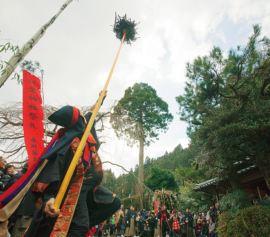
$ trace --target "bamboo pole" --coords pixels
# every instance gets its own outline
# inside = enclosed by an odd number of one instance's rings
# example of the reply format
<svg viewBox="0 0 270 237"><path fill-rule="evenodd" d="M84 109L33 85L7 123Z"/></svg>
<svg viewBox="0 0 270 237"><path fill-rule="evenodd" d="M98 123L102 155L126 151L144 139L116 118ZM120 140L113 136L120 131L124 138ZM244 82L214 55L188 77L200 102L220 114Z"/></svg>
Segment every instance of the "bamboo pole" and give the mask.
<svg viewBox="0 0 270 237"><path fill-rule="evenodd" d="M126 34L124 34L117 54L110 72L105 85L103 89L99 99L88 124L82 137L78 147L73 158L66 174L55 199L55 203L54 207L58 210L60 206L67 189L68 186L77 164L86 142L88 136L100 107L109 83L116 64L122 45L123 42L125 38Z"/></svg>
<svg viewBox="0 0 270 237"><path fill-rule="evenodd" d="M50 19L47 23L40 28L37 32L28 42L24 44L22 48L20 48L18 52L10 58L5 68L5 73L2 73L4 74L0 76L0 88L2 87L5 82L14 71L19 64L27 55L38 42L44 35L48 27L52 25L57 18L63 11L73 0L66 0L64 4L62 5L60 9L54 17Z"/></svg>

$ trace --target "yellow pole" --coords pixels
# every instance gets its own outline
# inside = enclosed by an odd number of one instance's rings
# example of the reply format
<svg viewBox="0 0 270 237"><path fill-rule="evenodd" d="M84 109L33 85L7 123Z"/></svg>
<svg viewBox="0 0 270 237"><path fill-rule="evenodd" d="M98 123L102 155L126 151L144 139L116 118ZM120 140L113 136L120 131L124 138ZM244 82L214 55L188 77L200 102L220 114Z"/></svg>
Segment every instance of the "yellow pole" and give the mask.
<svg viewBox="0 0 270 237"><path fill-rule="evenodd" d="M123 42L125 38L125 34L124 34L116 57L107 80L100 97L94 110L90 120L81 139L80 143L75 153L67 172L61 185L57 195L55 199L55 203L54 207L58 210L60 206L67 189L68 186L77 164L81 153L82 153L84 147L88 136L100 107L110 80L116 64Z"/></svg>

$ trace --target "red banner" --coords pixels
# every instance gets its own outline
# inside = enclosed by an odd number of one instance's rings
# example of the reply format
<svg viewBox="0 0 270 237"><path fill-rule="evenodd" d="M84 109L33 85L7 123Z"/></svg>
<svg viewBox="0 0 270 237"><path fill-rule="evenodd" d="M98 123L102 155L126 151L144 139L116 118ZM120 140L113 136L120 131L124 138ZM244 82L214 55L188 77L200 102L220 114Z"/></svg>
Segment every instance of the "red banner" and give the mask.
<svg viewBox="0 0 270 237"><path fill-rule="evenodd" d="M24 136L25 144L28 155L28 160L29 162L28 167L32 167L31 166L41 154L44 149L44 144L43 137L44 139L43 117L43 113L41 93L40 94L41 86L40 79L29 72L23 69L23 120Z"/></svg>
<svg viewBox="0 0 270 237"><path fill-rule="evenodd" d="M160 201L157 201L157 197L155 197L153 205L154 205L155 213L156 215L158 213L160 205Z"/></svg>

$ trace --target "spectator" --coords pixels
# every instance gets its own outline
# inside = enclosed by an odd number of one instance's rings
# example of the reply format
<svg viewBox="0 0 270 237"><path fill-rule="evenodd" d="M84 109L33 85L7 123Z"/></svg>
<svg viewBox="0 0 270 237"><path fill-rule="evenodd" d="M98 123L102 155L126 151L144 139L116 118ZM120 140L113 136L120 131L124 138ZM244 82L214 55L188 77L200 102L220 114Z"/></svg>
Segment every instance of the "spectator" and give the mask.
<svg viewBox="0 0 270 237"><path fill-rule="evenodd" d="M4 175L4 171L6 166L6 162L7 163L5 158L1 157L0 158L0 179L1 181L2 176ZM4 188L4 184L0 181L0 187L0 191Z"/></svg>
<svg viewBox="0 0 270 237"><path fill-rule="evenodd" d="M140 213L142 218L142 219L146 220L148 217L148 216L145 209L141 209Z"/></svg>
<svg viewBox="0 0 270 237"><path fill-rule="evenodd" d="M22 177L25 172L27 171L28 167L28 163L29 162L25 163L21 171L13 175L11 178L6 184L5 188L3 190L5 191L6 190L15 183L18 179ZM14 167L13 168L14 170Z"/></svg>
<svg viewBox="0 0 270 237"><path fill-rule="evenodd" d="M128 236L135 236L136 234L135 226L135 222L137 215L135 211L134 212L134 207L132 206L130 206L130 209L127 214L126 221L126 231L125 235Z"/></svg>
<svg viewBox="0 0 270 237"><path fill-rule="evenodd" d="M0 183L2 184L2 188L0 194L1 195L4 191L5 187L8 182L12 177L15 173L15 170L13 165L6 165L4 171L4 175L1 176Z"/></svg>
<svg viewBox="0 0 270 237"><path fill-rule="evenodd" d="M201 233L200 237L208 237L209 233L209 228L207 224L206 225L206 220L203 220L202 222L202 226Z"/></svg>
<svg viewBox="0 0 270 237"><path fill-rule="evenodd" d="M1 190L5 187L4 186L3 182L1 182L2 177L4 176L4 172L6 165L7 162L6 159L0 156L0 192L1 194ZM7 236L8 231L7 226L8 222L6 221L2 222L0 222L0 236Z"/></svg>
<svg viewBox="0 0 270 237"><path fill-rule="evenodd" d="M117 214L117 219L116 217L117 223L116 222L117 226L117 236L120 236L121 234L121 237L125 236L124 235L125 226L124 223L124 217L123 206L121 206L121 208Z"/></svg>
<svg viewBox="0 0 270 237"><path fill-rule="evenodd" d="M183 214L182 216L181 211L178 211L178 215L182 220L183 218Z"/></svg>
<svg viewBox="0 0 270 237"><path fill-rule="evenodd" d="M154 237L158 237L161 236L160 231L160 220L158 218L158 213L154 218L153 222L154 220Z"/></svg>
<svg viewBox="0 0 270 237"><path fill-rule="evenodd" d="M196 236L200 236L201 235L202 227L202 220L200 219L198 219L198 221L196 225L195 230Z"/></svg>
<svg viewBox="0 0 270 237"><path fill-rule="evenodd" d="M203 212L200 219L202 220L206 220L206 217Z"/></svg>
<svg viewBox="0 0 270 237"><path fill-rule="evenodd" d="M206 218L206 222L209 223L210 223L210 210L208 210L207 213Z"/></svg>
<svg viewBox="0 0 270 237"><path fill-rule="evenodd" d="M215 237L216 230L215 227L215 223L214 223L212 218L210 218L209 231L209 237Z"/></svg>
<svg viewBox="0 0 270 237"><path fill-rule="evenodd" d="M186 236L189 237L193 237L193 233L194 229L193 228L193 217L191 213L189 213L189 209L186 209L186 213L184 219L185 224L186 222L185 226L186 224Z"/></svg>
<svg viewBox="0 0 270 237"><path fill-rule="evenodd" d="M115 229L116 219L115 215L112 215L111 219L110 217L110 226L111 224L110 229L110 235L114 234Z"/></svg>
<svg viewBox="0 0 270 237"><path fill-rule="evenodd" d="M178 237L181 236L180 220L180 219L179 215L176 214L176 210L173 211L173 216L171 218L171 224L172 232L173 236L177 235Z"/></svg>
<svg viewBox="0 0 270 237"><path fill-rule="evenodd" d="M193 226L194 230L197 223L197 219L198 219L196 215L194 210L192 210L191 215L192 213L193 221Z"/></svg>
<svg viewBox="0 0 270 237"><path fill-rule="evenodd" d="M218 215L220 214L219 206L220 207L219 203L216 203L213 209L211 217L212 217L214 223L217 224L218 219Z"/></svg>
<svg viewBox="0 0 270 237"><path fill-rule="evenodd" d="M136 220L137 224L136 222L137 226L137 229L136 233L137 231L137 235L138 237L138 233L142 233L143 230L144 232L144 224L145 220L142 216L140 212L139 213L138 211Z"/></svg>
<svg viewBox="0 0 270 237"><path fill-rule="evenodd" d="M162 237L165 237L166 235L167 230L169 229L168 227L168 223L167 221L169 220L170 216L168 212L165 208L165 206L162 206L161 209L158 214L158 219L160 219L160 221Z"/></svg>
<svg viewBox="0 0 270 237"><path fill-rule="evenodd" d="M28 162L26 163L25 163L21 171L13 175L9 181L6 184L3 190L4 191L5 191L14 184L17 180L23 176L23 175L27 170L28 166ZM20 207L20 205L16 210L10 217L8 220L9 222L9 232L13 235L11 236L16 236L12 234L14 233L12 232L16 232L16 230L14 230L14 226L17 220L17 214ZM28 204L28 209L29 207L29 202Z"/></svg>

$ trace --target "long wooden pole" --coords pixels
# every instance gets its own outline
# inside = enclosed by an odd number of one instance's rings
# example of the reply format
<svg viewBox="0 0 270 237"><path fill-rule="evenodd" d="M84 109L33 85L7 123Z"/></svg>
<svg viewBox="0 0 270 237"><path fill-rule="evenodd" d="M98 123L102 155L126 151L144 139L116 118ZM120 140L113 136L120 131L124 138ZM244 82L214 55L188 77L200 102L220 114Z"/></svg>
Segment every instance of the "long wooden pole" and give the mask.
<svg viewBox="0 0 270 237"><path fill-rule="evenodd" d="M5 69L2 71L4 72L0 77L0 88L2 87L5 82L14 71L19 64L27 55L38 42L44 35L49 26L51 26L58 17L63 11L73 0L66 0L64 4L61 7L57 14L52 17L46 24L42 26L30 40L22 46L16 54L12 56L6 65Z"/></svg>
<svg viewBox="0 0 270 237"><path fill-rule="evenodd" d="M60 206L67 189L68 186L77 164L86 142L89 133L93 125L96 116L98 112L100 107L109 83L116 64L122 45L123 42L125 38L126 34L124 34L117 54L112 67L109 75L106 82L96 106L94 110L90 120L86 128L82 138L73 158L66 174L55 199L55 203L54 207L58 210Z"/></svg>

